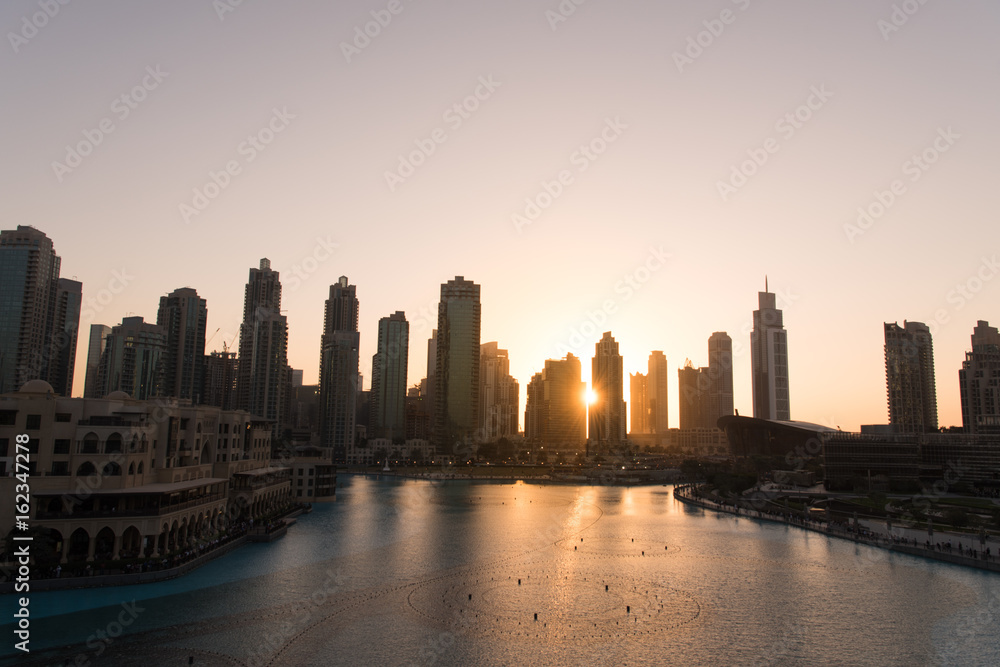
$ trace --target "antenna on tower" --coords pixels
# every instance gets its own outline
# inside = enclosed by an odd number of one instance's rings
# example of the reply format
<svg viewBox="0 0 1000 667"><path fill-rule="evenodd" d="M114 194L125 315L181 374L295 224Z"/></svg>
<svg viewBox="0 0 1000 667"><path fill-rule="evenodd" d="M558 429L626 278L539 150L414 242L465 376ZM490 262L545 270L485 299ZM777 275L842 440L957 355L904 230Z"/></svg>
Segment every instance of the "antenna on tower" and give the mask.
<svg viewBox="0 0 1000 667"><path fill-rule="evenodd" d="M768 289L768 281L767 274L765 274L765 292L766 294L769 290Z"/></svg>

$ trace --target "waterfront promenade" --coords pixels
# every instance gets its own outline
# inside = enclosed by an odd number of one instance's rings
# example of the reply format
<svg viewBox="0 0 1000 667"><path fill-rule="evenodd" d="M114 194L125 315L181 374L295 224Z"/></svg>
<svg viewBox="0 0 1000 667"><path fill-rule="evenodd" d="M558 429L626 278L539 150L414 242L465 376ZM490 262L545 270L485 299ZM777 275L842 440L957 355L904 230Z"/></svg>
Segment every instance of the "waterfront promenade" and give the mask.
<svg viewBox="0 0 1000 667"><path fill-rule="evenodd" d="M673 496L682 502L714 511L727 513L762 521L781 523L882 549L1000 573L1000 555L995 550L988 554L980 550L959 545L972 542L974 536L942 532L937 533L933 543L928 539L922 542L912 535L918 531L902 528L894 528L892 533L873 531L871 527L855 529L845 524L803 518L791 511L779 512L753 508L745 500L742 505L714 501L697 495L697 485L676 485Z"/></svg>

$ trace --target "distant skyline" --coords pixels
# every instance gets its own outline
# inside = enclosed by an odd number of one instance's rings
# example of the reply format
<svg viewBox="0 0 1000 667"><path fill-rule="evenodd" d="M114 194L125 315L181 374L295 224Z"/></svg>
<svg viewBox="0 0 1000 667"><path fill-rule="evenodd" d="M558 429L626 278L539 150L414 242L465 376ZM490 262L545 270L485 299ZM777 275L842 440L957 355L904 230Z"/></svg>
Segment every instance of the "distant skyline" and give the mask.
<svg viewBox="0 0 1000 667"><path fill-rule="evenodd" d="M735 409L752 415L749 332L766 273L787 329L791 417L854 430L861 424L887 422L883 324L905 320L927 323L933 337L939 424L961 425L959 374L977 320L1000 323L995 175L1000 145L1000 64L995 45L1000 9L996 2L926 3L900 19L893 0L806 3L739 0L704 3L587 2L565 16L556 2L404 2L386 25L370 27L387 2L320 3L69 3L37 28L38 1L14 0L0 5L0 76L4 80L0 229L31 225L49 235L62 259L61 276L83 282L83 305L73 395L83 395L89 324L117 325L128 315L154 322L160 297L189 286L207 301L206 351L237 348L246 273L266 256L282 277L282 314L288 317L288 363L316 384L326 292L344 274L358 287L361 372L369 383L379 318L404 310L409 326L408 386L422 378L441 284L460 274L482 286L482 340L509 350L510 371L520 384L522 419L527 384L548 358L579 357L588 384L595 343L609 330L619 344L626 373L645 372L650 351L662 350L667 358L670 423L678 423L677 370L689 357L697 367L707 365L705 341L715 330L733 337Z"/></svg>

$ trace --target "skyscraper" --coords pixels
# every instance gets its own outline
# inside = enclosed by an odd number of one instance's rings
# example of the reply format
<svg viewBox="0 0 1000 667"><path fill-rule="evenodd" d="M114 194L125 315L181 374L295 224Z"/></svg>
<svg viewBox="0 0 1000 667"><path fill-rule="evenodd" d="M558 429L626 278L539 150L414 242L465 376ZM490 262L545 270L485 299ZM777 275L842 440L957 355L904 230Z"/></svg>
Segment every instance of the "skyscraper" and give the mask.
<svg viewBox="0 0 1000 667"><path fill-rule="evenodd" d="M518 435L519 417L519 385L509 372L509 359L507 350L499 349L497 341L481 344L479 383L479 439L484 442L491 442L503 437L509 438Z"/></svg>
<svg viewBox="0 0 1000 667"><path fill-rule="evenodd" d="M101 324L92 324L90 328L85 380L84 398L102 398L97 393L98 370L100 365L101 357L105 348L105 340L107 335L111 333L111 327Z"/></svg>
<svg viewBox="0 0 1000 667"><path fill-rule="evenodd" d="M167 338L165 330L158 325L144 322L142 317L126 317L105 336L96 379L92 384L95 397L102 398L115 391L122 391L138 401L162 395L163 372Z"/></svg>
<svg viewBox="0 0 1000 667"><path fill-rule="evenodd" d="M626 432L626 404L623 398L623 359L619 352L618 344L609 332L605 332L602 338L595 346L595 355L592 361L592 371L591 386L597 397L590 408L588 437L593 444L618 444L625 440Z"/></svg>
<svg viewBox="0 0 1000 667"><path fill-rule="evenodd" d="M457 275L455 279L442 284L438 316L434 403L435 401L434 443L440 453L453 453L457 443L473 441L478 426L481 310L480 286Z"/></svg>
<svg viewBox="0 0 1000 667"><path fill-rule="evenodd" d="M966 357L959 372L963 426L966 433L1000 433L1000 334L996 327L990 327L988 321L978 321L971 338L972 351L966 353Z"/></svg>
<svg viewBox="0 0 1000 667"><path fill-rule="evenodd" d="M686 359L683 367L678 370L679 414L679 428L685 430L705 427L706 423L707 402L708 368L695 368L690 359Z"/></svg>
<svg viewBox="0 0 1000 667"><path fill-rule="evenodd" d="M196 403L202 402L207 311L206 301L198 296L196 290L189 288L181 288L161 297L157 317L157 325L163 327L167 336L167 348L164 366L162 395L191 400Z"/></svg>
<svg viewBox="0 0 1000 667"><path fill-rule="evenodd" d="M580 360L571 353L561 360L546 360L543 371L534 375L527 388L527 401L525 415L525 437L531 441L545 446L578 449L582 449L586 440L586 405L585 400L586 386L582 379L582 368Z"/></svg>
<svg viewBox="0 0 1000 667"><path fill-rule="evenodd" d="M281 412L284 405L283 392L287 383L287 319L280 314L281 298L281 285L278 272L271 269L269 260L264 258L257 269L251 268L245 289L244 314L240 330L239 356L237 371L237 393L238 407L272 422L272 441L276 442L282 418Z"/></svg>
<svg viewBox="0 0 1000 667"><path fill-rule="evenodd" d="M768 291L765 281L765 292L759 292L759 309L753 312L753 328L751 335L752 391L755 418L785 421L790 420L789 377L787 343L787 334L783 326L783 312L776 308L776 296Z"/></svg>
<svg viewBox="0 0 1000 667"><path fill-rule="evenodd" d="M718 418L734 415L733 372L732 339L724 332L713 332L708 341L708 348L709 360L708 372L709 382L705 421L711 428L715 428Z"/></svg>
<svg viewBox="0 0 1000 667"><path fill-rule="evenodd" d="M885 359L889 417L890 424L900 433L922 433L936 431L938 427L932 341L929 328L921 322L904 322L903 328L895 323L885 323Z"/></svg>
<svg viewBox="0 0 1000 667"><path fill-rule="evenodd" d="M648 433L663 435L667 434L669 428L668 412L667 375L668 370L666 357L662 351L653 351L650 355L648 362L648 372L646 378L647 388L646 392L648 403Z"/></svg>
<svg viewBox="0 0 1000 667"><path fill-rule="evenodd" d="M16 230L0 230L0 363L0 393L15 391L29 379L41 379L50 383L57 394L69 396L71 392L79 320L82 287L80 283L59 278L61 260L56 254L51 240L43 233L29 226L18 226Z"/></svg>
<svg viewBox="0 0 1000 667"><path fill-rule="evenodd" d="M648 376L641 373L630 374L630 398L629 403L630 415L629 434L646 434L651 433L650 424L650 402L647 395L648 387Z"/></svg>
<svg viewBox="0 0 1000 667"><path fill-rule="evenodd" d="M204 375L203 387L201 393L203 404L215 406L227 410L235 410L236 396L236 381L238 370L238 361L235 353L224 349L222 352L215 351L205 356L203 361Z"/></svg>
<svg viewBox="0 0 1000 667"><path fill-rule="evenodd" d="M369 409L369 430L368 434L370 438L386 438L396 441L405 441L405 428L409 325L402 310L389 316L380 318L378 326L378 347L372 361L372 379Z"/></svg>
<svg viewBox="0 0 1000 667"><path fill-rule="evenodd" d="M337 463L346 463L349 448L354 445L359 393L362 387L359 381L359 361L360 335L358 331L359 303L356 294L356 286L350 285L347 276L341 276L336 283L330 286L329 297L325 303L324 331L321 338L320 383L320 443L322 447L332 449L333 461Z"/></svg>

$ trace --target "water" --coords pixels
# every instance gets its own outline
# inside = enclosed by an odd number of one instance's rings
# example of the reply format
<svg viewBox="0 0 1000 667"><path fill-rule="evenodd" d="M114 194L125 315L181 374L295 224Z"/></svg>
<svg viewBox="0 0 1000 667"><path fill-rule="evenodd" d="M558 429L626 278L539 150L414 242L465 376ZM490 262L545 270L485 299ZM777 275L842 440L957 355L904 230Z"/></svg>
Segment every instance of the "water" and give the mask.
<svg viewBox="0 0 1000 667"><path fill-rule="evenodd" d="M370 479L341 476L336 503L315 506L279 542L244 547L182 578L160 584L31 594L33 661L6 659L13 664L59 664L60 658L105 665L186 665L191 655L199 665L527 664L648 665L658 664L847 665L1000 664L1000 576L887 552L785 526L706 512L674 501L670 487L635 488Z"/></svg>

